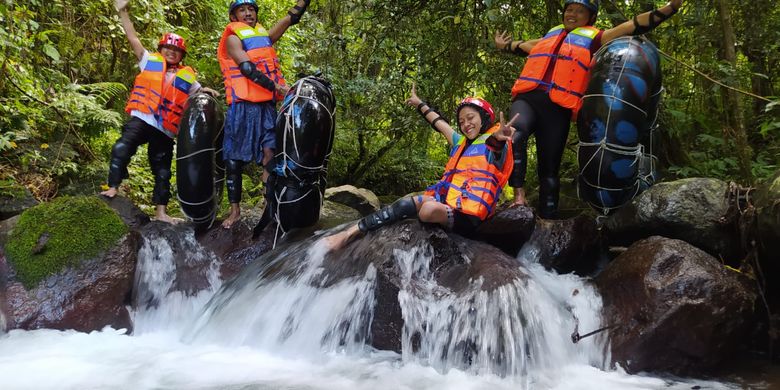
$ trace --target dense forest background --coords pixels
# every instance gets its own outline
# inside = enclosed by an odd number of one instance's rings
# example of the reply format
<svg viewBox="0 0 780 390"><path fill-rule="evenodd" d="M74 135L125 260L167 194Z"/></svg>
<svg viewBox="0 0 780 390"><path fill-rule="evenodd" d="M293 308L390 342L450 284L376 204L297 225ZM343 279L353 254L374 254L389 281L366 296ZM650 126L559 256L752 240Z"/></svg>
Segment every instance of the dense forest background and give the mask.
<svg viewBox="0 0 780 390"><path fill-rule="evenodd" d="M298 74L320 71L332 82L338 102L336 143L329 168L329 185L348 183L369 188L380 194L402 194L421 189L438 178L446 158L446 145L409 106L404 106L412 81L417 81L419 94L450 118L459 99L470 94L483 96L501 110L508 110L511 86L520 71L524 59L495 50L492 35L499 29L511 31L516 39L533 39L561 21L562 1L455 0L445 1L314 0L302 22L289 30L276 45L288 80L293 82ZM110 149L127 117L122 110L138 66L125 38L111 0L3 0L0 9L0 194L13 194L26 186L39 201L70 193L96 193L105 182ZM663 63L665 92L660 113L661 145L659 156L664 179L708 175L750 186L775 171L780 163L780 65L780 8L768 0L686 0L680 13L648 35L664 54ZM215 55L218 40L227 21L227 0L134 0L129 11L146 48L153 50L162 32L173 31L185 36L189 50L185 62L195 68L202 84L224 92ZM653 1L603 1L597 26L605 29L664 3ZM139 204L149 203L152 181L143 150L135 156L125 190ZM295 1L260 1L259 19L267 28L273 25ZM260 197L259 170L248 170L244 186L251 200ZM576 157L573 144L564 158L562 174L565 183L576 174ZM535 171L534 153L530 153L529 172ZM536 186L534 175L528 175L531 192Z"/></svg>

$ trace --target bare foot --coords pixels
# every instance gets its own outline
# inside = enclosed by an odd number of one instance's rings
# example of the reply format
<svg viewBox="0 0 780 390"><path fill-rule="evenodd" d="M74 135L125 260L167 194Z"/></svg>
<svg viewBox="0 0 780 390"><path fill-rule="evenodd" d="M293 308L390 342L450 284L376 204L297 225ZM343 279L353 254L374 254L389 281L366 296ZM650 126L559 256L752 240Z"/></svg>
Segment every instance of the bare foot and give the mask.
<svg viewBox="0 0 780 390"><path fill-rule="evenodd" d="M525 206L527 205L527 201L525 197L525 192L523 188L514 188L514 199L510 207Z"/></svg>
<svg viewBox="0 0 780 390"><path fill-rule="evenodd" d="M357 225L354 225L349 228L345 230L330 236L324 238L325 243L328 248L332 251L341 249L353 239L359 232Z"/></svg>
<svg viewBox="0 0 780 390"><path fill-rule="evenodd" d="M98 194L109 198L113 198L117 195L118 191L116 187L110 187L109 189L101 192Z"/></svg>
<svg viewBox="0 0 780 390"><path fill-rule="evenodd" d="M183 220L179 218L172 217L166 214L162 215L156 215L154 219L158 221L160 221L175 225L181 222L183 222Z"/></svg>
<svg viewBox="0 0 780 390"><path fill-rule="evenodd" d="M222 227L226 229L230 229L240 218L240 208L238 204L231 203L231 209L230 213L226 219L222 222Z"/></svg>
<svg viewBox="0 0 780 390"><path fill-rule="evenodd" d="M177 224L184 221L181 219L172 217L167 214L167 207L164 205L157 205L156 210L155 216L155 220L156 220L172 224L173 225Z"/></svg>

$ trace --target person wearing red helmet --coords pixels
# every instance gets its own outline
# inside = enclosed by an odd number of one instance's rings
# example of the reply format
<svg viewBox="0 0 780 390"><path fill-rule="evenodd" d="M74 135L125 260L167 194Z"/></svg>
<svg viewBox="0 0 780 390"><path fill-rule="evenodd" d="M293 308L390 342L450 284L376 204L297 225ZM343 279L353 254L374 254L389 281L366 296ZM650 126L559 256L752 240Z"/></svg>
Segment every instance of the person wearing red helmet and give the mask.
<svg viewBox="0 0 780 390"><path fill-rule="evenodd" d="M146 50L137 35L127 9L130 0L115 0L115 7L118 11L123 28L132 49L138 60L141 71L136 78L125 110L131 117L123 127L121 135L112 148L108 177L108 189L99 193L112 199L117 193L122 180L128 177L127 166L140 145L147 144L149 161L155 182L152 199L156 207L155 216L157 220L173 223L177 222L167 214L167 204L171 196L170 187L171 169L174 141L186 100L190 95L200 91L216 95L216 91L201 86L196 80L196 74L193 68L180 64L186 53L185 41L181 36L168 32L158 41L157 52L151 53Z"/></svg>
<svg viewBox="0 0 780 390"><path fill-rule="evenodd" d="M358 223L341 232L326 238L328 245L331 249L339 249L359 234L367 232L396 221L416 216L421 222L434 223L464 236L470 236L479 225L493 214L503 188L512 169L512 134L515 130L505 122L501 112L499 122L495 124L495 114L491 105L481 98L467 97L461 101L456 110L460 133L456 132L443 117L419 98L413 84L410 97L406 102L409 106L415 107L432 128L444 136L451 148L450 157L442 177L438 182L427 189L423 195L402 198L390 205L361 219Z"/></svg>
<svg viewBox="0 0 780 390"><path fill-rule="evenodd" d="M275 140L276 103L289 89L281 72L279 60L273 46L289 27L298 23L311 0L298 0L294 7L268 31L258 21L258 7L255 0L233 0L229 7L230 23L226 26L218 46L217 55L224 79L228 109L225 122L223 152L226 169L226 184L230 208L230 212L221 225L225 228L231 228L240 218L240 208L243 166L250 161L264 166L262 181L267 182L270 163L274 154Z"/></svg>
<svg viewBox="0 0 780 390"><path fill-rule="evenodd" d="M539 179L539 198L538 213L543 218L557 218L559 190L559 169L569 130L569 120L574 121L581 104L581 98L587 86L591 57L602 45L622 36L644 34L675 14L682 5L682 0L672 0L663 7L635 16L632 20L603 31L593 27L597 17L599 6L599 0L565 0L562 23L548 31L544 37L527 41L516 41L503 30L495 34L495 44L498 49L519 55L529 57L512 89L512 99L511 114L519 117L513 124L517 130L514 135L514 168L508 184L514 188L515 196L514 205L526 205L524 186L527 164L527 141L532 133L536 137L537 159L537 172Z"/></svg>

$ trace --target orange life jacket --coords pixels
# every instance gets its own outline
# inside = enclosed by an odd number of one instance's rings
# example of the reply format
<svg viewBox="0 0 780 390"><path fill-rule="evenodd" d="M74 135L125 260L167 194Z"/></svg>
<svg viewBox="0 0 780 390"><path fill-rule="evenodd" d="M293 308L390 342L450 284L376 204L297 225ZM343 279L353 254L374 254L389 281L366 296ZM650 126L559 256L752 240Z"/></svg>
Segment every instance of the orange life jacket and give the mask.
<svg viewBox="0 0 780 390"><path fill-rule="evenodd" d="M127 104L124 110L129 114L133 109L148 114L153 114L162 125L163 131L172 138L178 133L178 126L185 108L191 86L196 82L196 75L194 70L189 66L180 67L170 82L165 81L165 75L167 71L167 65L163 56L159 53L150 53L144 69L137 76Z"/></svg>
<svg viewBox="0 0 780 390"><path fill-rule="evenodd" d="M591 47L594 39L601 30L590 26L579 27L567 33L562 24L553 28L534 46L520 75L512 89L512 98L518 94L536 89L541 85L546 86L551 100L561 106L572 110L574 118L581 105L581 99L587 86L591 60ZM549 83L542 81L553 58L556 58L551 79ZM560 45L558 52L553 52Z"/></svg>
<svg viewBox="0 0 780 390"><path fill-rule="evenodd" d="M453 149L443 175L440 181L426 190L425 195L431 196L460 212L466 214L476 216L483 221L493 214L501 193L502 189L507 182L513 167L512 150L511 142L507 141L506 146L499 158L489 149L485 142L491 134L498 130L500 125L496 124L475 139L469 145L465 136L461 137Z"/></svg>
<svg viewBox="0 0 780 390"><path fill-rule="evenodd" d="M275 91L270 91L258 85L241 74L238 66L228 53L226 44L229 36L236 35L241 41L243 49L259 70L276 83L285 84L277 55L267 31L258 23L255 28L240 22L233 22L228 24L219 43L217 54L226 90L227 103L229 104L235 101L263 102L272 100L277 97Z"/></svg>

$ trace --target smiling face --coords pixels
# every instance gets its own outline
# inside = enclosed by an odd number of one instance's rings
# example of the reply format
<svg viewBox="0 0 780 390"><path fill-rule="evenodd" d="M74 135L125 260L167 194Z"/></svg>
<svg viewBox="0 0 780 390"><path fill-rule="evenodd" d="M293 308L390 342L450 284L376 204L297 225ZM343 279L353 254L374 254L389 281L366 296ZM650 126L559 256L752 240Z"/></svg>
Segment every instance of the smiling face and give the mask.
<svg viewBox="0 0 780 390"><path fill-rule="evenodd" d="M254 28L257 21L257 13L253 5L249 4L245 4L236 7L230 16L230 20L234 22L241 22L246 24Z"/></svg>
<svg viewBox="0 0 780 390"><path fill-rule="evenodd" d="M160 53L166 59L167 64L172 65L178 65L181 61L183 59L184 53L182 50L174 46L166 45L162 45L160 48Z"/></svg>
<svg viewBox="0 0 780 390"><path fill-rule="evenodd" d="M574 3L566 6L563 17L563 24L566 30L570 31L578 27L582 27L591 24L591 19L592 15L590 10L581 4Z"/></svg>
<svg viewBox="0 0 780 390"><path fill-rule="evenodd" d="M465 106L460 109L458 116L458 122L461 132L470 140L472 140L479 136L482 126L482 118L479 112L475 107Z"/></svg>

